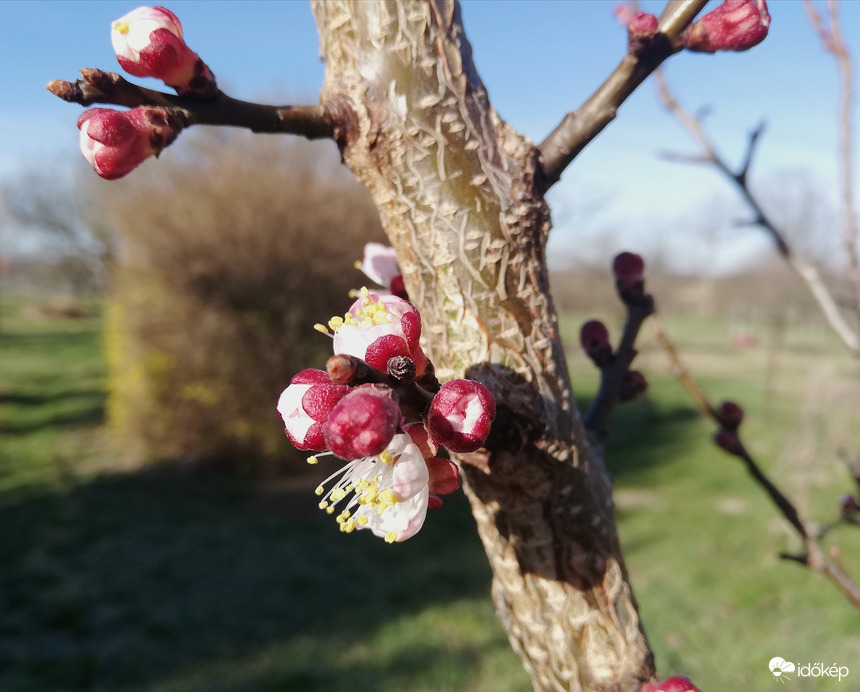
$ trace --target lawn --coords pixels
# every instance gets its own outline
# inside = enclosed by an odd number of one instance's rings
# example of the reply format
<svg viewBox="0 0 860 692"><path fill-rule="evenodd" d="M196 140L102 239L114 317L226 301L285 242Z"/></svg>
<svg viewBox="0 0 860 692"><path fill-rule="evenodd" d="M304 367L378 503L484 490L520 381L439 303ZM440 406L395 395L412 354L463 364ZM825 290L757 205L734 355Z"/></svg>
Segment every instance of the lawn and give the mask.
<svg viewBox="0 0 860 692"><path fill-rule="evenodd" d="M526 692L531 687L496 620L489 598L490 573L464 497L448 499L414 540L391 546L363 534L342 536L300 481L256 482L165 465L136 468L122 455L122 444L103 432L104 374L98 319L44 319L30 314L26 306L5 303L0 320L0 690L297 690ZM667 368L647 329L638 362L652 385L646 397L619 410L607 451L616 482L620 533L647 630L663 672L689 675L705 690L771 689L777 685L766 668L771 657L850 666L852 675L841 683L792 680L790 690L860 690L860 616L824 578L776 558L778 551L795 547L791 534L740 465L710 444L711 425L700 419ZM852 487L834 454L838 445L859 447L860 378L826 333L796 328L777 343L736 351L723 321L689 319L667 325L713 397L732 397L746 406L749 446L777 481L813 520L833 520L839 495ZM860 575L860 530L842 526L832 533L850 570ZM581 355L572 352L571 369L583 405L596 385L596 374ZM582 315L563 321L571 345Z"/></svg>

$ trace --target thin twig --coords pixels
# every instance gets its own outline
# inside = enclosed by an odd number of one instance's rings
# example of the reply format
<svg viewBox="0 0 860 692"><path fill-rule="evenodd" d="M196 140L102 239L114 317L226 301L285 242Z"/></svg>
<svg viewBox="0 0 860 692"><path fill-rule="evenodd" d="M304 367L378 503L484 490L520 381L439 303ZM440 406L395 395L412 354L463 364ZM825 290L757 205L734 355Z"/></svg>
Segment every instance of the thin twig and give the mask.
<svg viewBox="0 0 860 692"><path fill-rule="evenodd" d="M72 83L60 80L49 82L46 89L64 100L87 106L97 103L118 105L127 107L150 106L166 108L179 115L187 125L213 125L243 127L258 133L285 133L301 135L309 139L330 138L335 137L335 123L332 115L320 106L272 106L247 102L234 99L219 91L213 98L205 99L176 96L134 85L117 74L96 69L89 68L81 70L82 78Z"/></svg>
<svg viewBox="0 0 860 692"><path fill-rule="evenodd" d="M730 453L740 458L753 478L766 492L775 506L796 531L804 543L806 553L801 555L781 553L780 558L798 562L823 575L830 579L856 607L860 610L860 588L843 568L828 558L821 548L818 537L815 532L809 531L792 502L780 491L759 466L743 444L736 430L736 445ZM676 348L669 338L658 319L654 315L652 322L656 337L666 352L670 360L672 373L678 378L694 400L700 410L722 427L723 425L718 413L682 362Z"/></svg>
<svg viewBox="0 0 860 692"><path fill-rule="evenodd" d="M697 161L708 162L735 183L744 200L753 212L753 222L767 232L782 257L806 285L830 326L845 344L855 358L860 358L860 339L844 318L815 266L799 257L793 252L784 235L764 211L747 184L747 176L754 154L756 146L763 131L763 124L758 125L749 135L747 148L741 168L736 172L729 166L716 150L698 118L694 117L683 108L671 93L661 72L657 70L655 77L662 103L699 145L702 151Z"/></svg>
<svg viewBox="0 0 860 692"><path fill-rule="evenodd" d="M860 319L860 247L858 247L858 230L854 197L853 148L853 123L852 116L853 94L853 71L851 58L843 40L837 2L828 0L829 29L825 28L822 19L811 0L804 0L804 6L815 31L821 39L825 49L833 55L837 62L840 74L839 139L838 152L840 176L843 248L846 257L848 278L853 290L854 302L854 309Z"/></svg>
<svg viewBox="0 0 860 692"><path fill-rule="evenodd" d="M594 137L615 118L619 107L648 76L666 59L681 49L680 41L682 33L706 4L708 0L670 0L659 19L657 36L637 53L629 52L601 86L576 110L568 113L554 130L538 145L543 174L542 186L545 191L558 181L563 171Z"/></svg>
<svg viewBox="0 0 860 692"><path fill-rule="evenodd" d="M646 293L641 301L626 301L626 317L618 347L610 361L601 367L600 385L594 400L583 418L584 427L592 434L597 441L602 441L607 437L609 419L620 401L622 385L630 365L636 354L635 342L644 320L653 313L653 299Z"/></svg>

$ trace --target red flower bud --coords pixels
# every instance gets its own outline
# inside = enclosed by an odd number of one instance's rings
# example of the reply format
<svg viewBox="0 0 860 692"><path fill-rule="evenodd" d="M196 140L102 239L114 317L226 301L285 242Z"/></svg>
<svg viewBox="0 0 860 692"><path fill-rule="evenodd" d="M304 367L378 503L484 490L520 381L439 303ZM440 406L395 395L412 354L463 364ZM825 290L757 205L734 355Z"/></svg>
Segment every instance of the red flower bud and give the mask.
<svg viewBox="0 0 860 692"><path fill-rule="evenodd" d="M433 439L453 452L473 452L484 444L495 415L495 399L486 387L474 381L468 380L455 380L442 385L432 401L425 421L428 432Z"/></svg>
<svg viewBox="0 0 860 692"><path fill-rule="evenodd" d="M449 460L438 457L433 457L426 460L429 472L429 486L430 492L439 495L449 494L457 490L460 486L459 474L457 466Z"/></svg>
<svg viewBox="0 0 860 692"><path fill-rule="evenodd" d="M80 116L77 123L80 133L80 145L83 156L92 165L99 176L109 180L117 179L129 173L147 158L158 154L175 139L182 127L176 116L163 108L138 107L127 111L98 108L89 109Z"/></svg>
<svg viewBox="0 0 860 692"><path fill-rule="evenodd" d="M401 410L391 389L383 385L364 385L354 389L341 399L333 409L323 427L325 441L329 449L336 455L344 459L349 460L381 454L392 440L402 420Z"/></svg>
<svg viewBox="0 0 860 692"><path fill-rule="evenodd" d="M715 443L726 452L738 456L742 453L742 447L739 438L734 430L722 429L715 434L714 439Z"/></svg>
<svg viewBox="0 0 860 692"><path fill-rule="evenodd" d="M297 449L308 451L321 451L327 449L323 433L323 424L339 400L350 391L349 387L332 383L325 371L306 369L292 377L291 383L281 395L277 407L286 427L286 434Z"/></svg>
<svg viewBox="0 0 860 692"><path fill-rule="evenodd" d="M725 0L722 4L686 29L683 36L685 47L692 51L713 53L720 50L745 51L763 41L767 34L771 20L765 0Z"/></svg>
<svg viewBox="0 0 860 692"><path fill-rule="evenodd" d="M580 333L580 343L587 356L600 368L612 359L613 350L609 340L609 334L607 329L601 321L595 320L591 320L582 325Z"/></svg>
<svg viewBox="0 0 860 692"><path fill-rule="evenodd" d="M628 49L630 53L636 54L657 34L658 20L655 15L635 10L627 5L617 5L614 11L618 21L628 27Z"/></svg>
<svg viewBox="0 0 860 692"><path fill-rule="evenodd" d="M616 282L619 286L626 288L631 288L636 284L644 280L644 273L645 265L644 261L640 255L628 252L622 252L613 259L612 271Z"/></svg>
<svg viewBox="0 0 860 692"><path fill-rule="evenodd" d="M732 430L736 430L744 419L744 411L742 407L735 403L727 400L720 405L716 412L718 418L723 427Z"/></svg>
<svg viewBox="0 0 860 692"><path fill-rule="evenodd" d="M649 387L646 379L640 371L631 370L626 373L622 382L620 394L619 398L622 402L629 401L645 393Z"/></svg>
<svg viewBox="0 0 860 692"><path fill-rule="evenodd" d="M640 688L640 692L700 692L698 688L686 677L675 676L666 680L661 683L649 683Z"/></svg>
<svg viewBox="0 0 860 692"><path fill-rule="evenodd" d="M188 47L183 39L181 23L173 13L162 7L139 7L111 24L111 40L119 63L124 70L135 76L158 78L181 94L213 96L217 89L214 77L206 64Z"/></svg>

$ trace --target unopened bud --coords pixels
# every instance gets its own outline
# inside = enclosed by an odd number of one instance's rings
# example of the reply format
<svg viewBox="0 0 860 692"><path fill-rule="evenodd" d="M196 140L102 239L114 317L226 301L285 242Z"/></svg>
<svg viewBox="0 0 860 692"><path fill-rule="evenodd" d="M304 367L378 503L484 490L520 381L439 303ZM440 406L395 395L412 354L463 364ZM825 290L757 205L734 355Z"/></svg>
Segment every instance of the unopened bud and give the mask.
<svg viewBox="0 0 860 692"><path fill-rule="evenodd" d="M89 109L80 116L77 123L80 133L80 146L83 156L93 167L100 177L111 180L125 176L150 156L156 156L177 137L183 126L178 117L166 109L150 107L138 107L127 111L99 108Z"/></svg>
<svg viewBox="0 0 860 692"><path fill-rule="evenodd" d="M690 51L713 53L720 50L733 51L745 51L762 42L767 35L771 20L767 7L766 0L725 0L722 4L686 29L683 36L684 46Z"/></svg>
<svg viewBox="0 0 860 692"><path fill-rule="evenodd" d="M656 36L658 27L658 20L655 15L636 10L626 5L618 5L615 9L615 13L618 20L628 28L628 51L633 54L637 54Z"/></svg>
<svg viewBox="0 0 860 692"><path fill-rule="evenodd" d="M437 443L447 447L450 451L463 453L475 451L484 444L495 415L495 399L486 387L474 381L468 380L455 380L443 384L431 403L426 422L427 431Z"/></svg>
<svg viewBox="0 0 860 692"><path fill-rule="evenodd" d="M338 402L350 391L349 387L333 383L325 372L313 369L306 369L295 375L290 384L281 395L277 407L285 425L286 434L297 449L308 451L322 451L327 448L323 433L323 425Z"/></svg>
<svg viewBox="0 0 860 692"><path fill-rule="evenodd" d="M111 39L120 67L134 76L158 78L184 95L213 96L217 90L216 82L209 68L184 42L180 20L171 12L164 7L139 7L111 24Z"/></svg>
<svg viewBox="0 0 860 692"><path fill-rule="evenodd" d="M648 683L640 688L640 692L701 692L687 677L676 676L661 682Z"/></svg>
<svg viewBox="0 0 860 692"><path fill-rule="evenodd" d="M736 456L742 455L742 446L735 430L724 429L719 430L714 437L714 442L725 451Z"/></svg>
<svg viewBox="0 0 860 692"><path fill-rule="evenodd" d="M326 371L331 380L336 383L345 385L352 384L356 374L356 370L359 363L359 359L345 354L336 354L328 358L326 365Z"/></svg>
<svg viewBox="0 0 860 692"><path fill-rule="evenodd" d="M383 385L365 385L354 389L341 399L333 409L323 427L325 441L329 449L336 455L344 459L349 460L378 455L384 451L396 433L402 419L401 410L391 389Z"/></svg>
<svg viewBox="0 0 860 692"><path fill-rule="evenodd" d="M644 295L644 275L645 263L640 255L628 252L622 252L613 259L612 270L618 294L625 303L642 299Z"/></svg>
<svg viewBox="0 0 860 692"><path fill-rule="evenodd" d="M717 409L716 414L723 427L732 430L736 430L744 419L744 411L742 407L735 403L730 401L725 401Z"/></svg>
<svg viewBox="0 0 860 692"><path fill-rule="evenodd" d="M648 388L647 380L641 372L636 370L631 370L624 374L619 395L620 401L624 402L632 400L645 393Z"/></svg>
<svg viewBox="0 0 860 692"><path fill-rule="evenodd" d="M580 333L580 343L587 356L600 368L612 360L613 350L609 340L609 334L607 329L601 321L597 320L591 320L582 325Z"/></svg>
<svg viewBox="0 0 860 692"><path fill-rule="evenodd" d="M387 367L387 373L405 383L414 382L416 374L416 364L407 356L394 356L388 360Z"/></svg>

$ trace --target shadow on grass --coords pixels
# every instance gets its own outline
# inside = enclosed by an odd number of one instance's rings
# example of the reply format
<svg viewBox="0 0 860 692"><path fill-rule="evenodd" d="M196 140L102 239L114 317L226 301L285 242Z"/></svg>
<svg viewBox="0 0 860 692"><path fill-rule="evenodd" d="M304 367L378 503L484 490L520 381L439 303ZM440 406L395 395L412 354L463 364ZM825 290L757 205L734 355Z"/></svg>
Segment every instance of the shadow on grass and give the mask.
<svg viewBox="0 0 860 692"><path fill-rule="evenodd" d="M151 686L202 662L244 656L309 635L357 642L384 623L442 602L489 594L490 573L464 497L456 497L431 515L424 530L412 541L390 546L364 532L348 537L337 532L333 518L317 510L314 492L255 488L228 478L184 476L175 471L151 471L119 476L107 476L62 492L28 497L0 497L0 659L0 689L124 689ZM293 662L291 675L313 677L315 661ZM367 679L387 673L368 660ZM310 689L288 685L278 689ZM435 657L430 649L419 656Z"/></svg>
<svg viewBox="0 0 860 692"><path fill-rule="evenodd" d="M77 389L73 390L42 394L0 393L0 405L5 405L19 409L14 417L8 416L0 420L0 434L25 435L47 428L57 429L101 425L105 420L105 395L103 391L94 389Z"/></svg>

